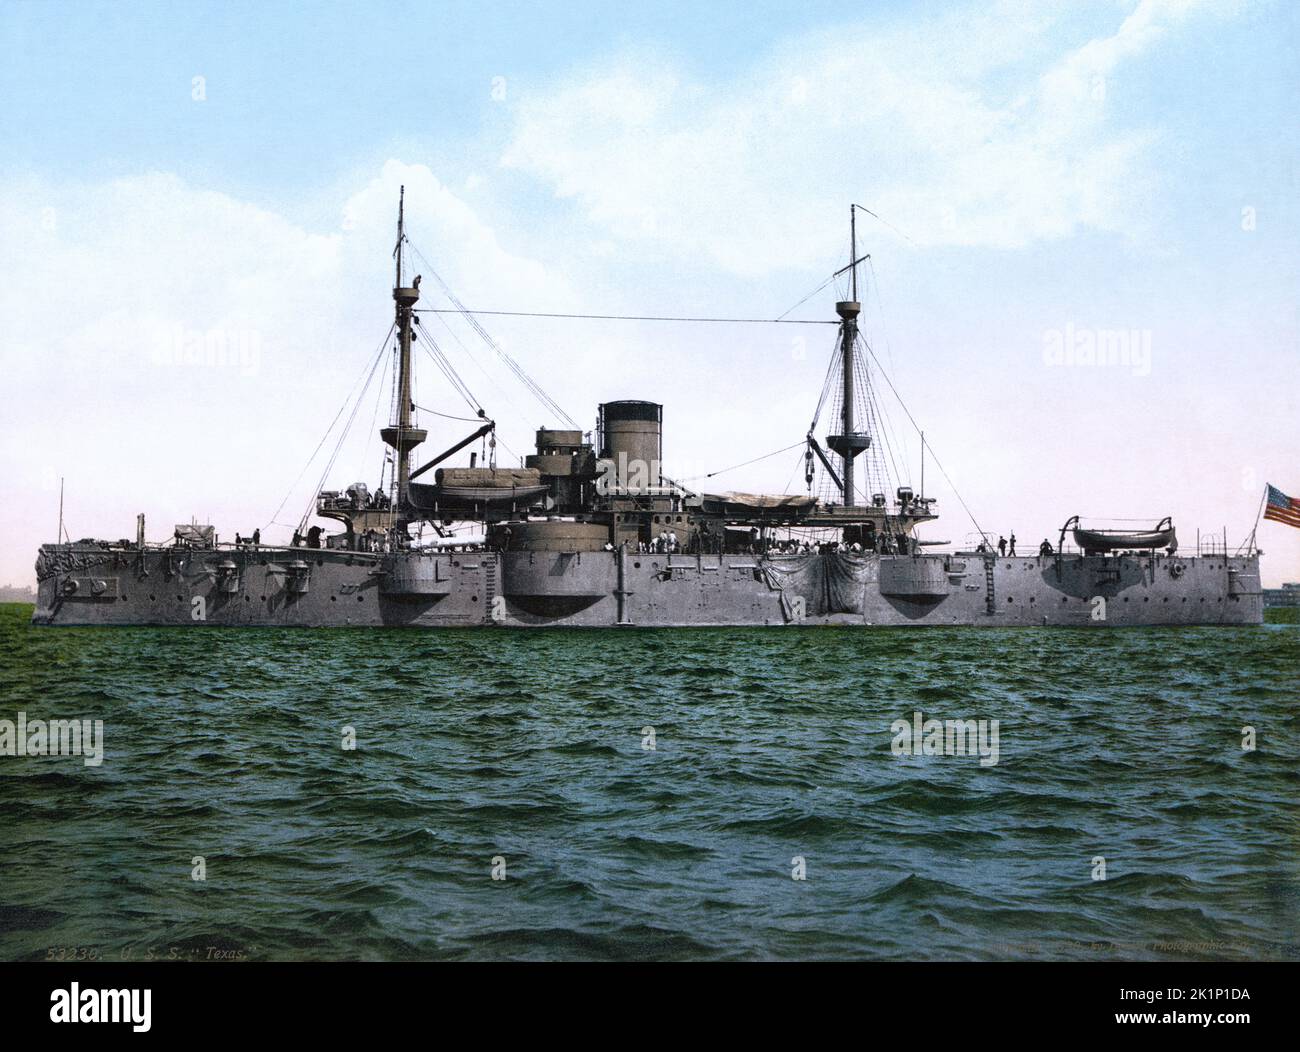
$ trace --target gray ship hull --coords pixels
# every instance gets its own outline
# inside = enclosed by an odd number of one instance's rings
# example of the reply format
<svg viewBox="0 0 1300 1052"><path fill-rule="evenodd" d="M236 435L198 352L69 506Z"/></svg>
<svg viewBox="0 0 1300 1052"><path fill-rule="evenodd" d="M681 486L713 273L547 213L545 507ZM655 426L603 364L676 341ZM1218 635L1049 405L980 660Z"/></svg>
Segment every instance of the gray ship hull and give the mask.
<svg viewBox="0 0 1300 1052"><path fill-rule="evenodd" d="M892 556L838 552L792 556L638 554L631 552L484 551L388 554L305 548L107 549L101 546L49 545L41 549L34 623L54 625L189 625L296 627L665 627L815 624L878 626L920 625L1124 627L1150 625L1252 625L1264 621L1258 556L1079 555L1000 557L971 553Z"/></svg>

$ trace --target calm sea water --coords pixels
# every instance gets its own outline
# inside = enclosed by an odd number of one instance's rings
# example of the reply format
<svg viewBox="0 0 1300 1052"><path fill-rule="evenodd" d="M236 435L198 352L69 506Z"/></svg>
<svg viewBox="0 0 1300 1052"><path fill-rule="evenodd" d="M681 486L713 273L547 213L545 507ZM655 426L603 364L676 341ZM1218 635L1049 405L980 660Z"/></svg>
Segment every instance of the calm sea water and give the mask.
<svg viewBox="0 0 1300 1052"><path fill-rule="evenodd" d="M1300 625L1231 630L733 630L592 632L150 629L31 629L24 607L0 607L0 717L103 719L104 763L88 768L79 757L0 757L0 955L289 959L1279 958L1300 958ZM997 765L969 756L895 756L890 724L921 710L928 718L1000 720ZM1255 727L1258 748L1242 750L1244 726ZM355 728L356 749L343 749L344 727ZM191 879L202 855L206 880Z"/></svg>

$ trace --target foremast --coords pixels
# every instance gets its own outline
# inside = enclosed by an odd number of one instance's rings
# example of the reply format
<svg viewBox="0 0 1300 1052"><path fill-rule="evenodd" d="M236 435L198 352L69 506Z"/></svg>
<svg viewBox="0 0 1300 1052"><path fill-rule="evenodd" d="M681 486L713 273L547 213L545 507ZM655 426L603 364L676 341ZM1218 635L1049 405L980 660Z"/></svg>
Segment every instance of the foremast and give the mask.
<svg viewBox="0 0 1300 1052"><path fill-rule="evenodd" d="M397 490L394 496L394 506L403 518L409 511L410 452L427 438L427 431L414 426L412 416L413 405L411 395L411 349L414 308L419 299L419 276L407 287L403 283L404 209L404 185L400 191L397 240L393 255L395 259L395 285L392 293L395 304L395 324L399 340L399 358L397 419L392 425L381 429L381 437L394 451Z"/></svg>

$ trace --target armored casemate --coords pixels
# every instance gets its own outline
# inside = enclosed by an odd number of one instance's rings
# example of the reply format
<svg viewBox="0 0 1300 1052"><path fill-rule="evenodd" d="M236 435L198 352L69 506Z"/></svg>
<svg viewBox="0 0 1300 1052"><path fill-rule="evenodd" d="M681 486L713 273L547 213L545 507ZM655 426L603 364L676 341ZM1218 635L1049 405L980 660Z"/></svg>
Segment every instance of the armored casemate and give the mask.
<svg viewBox="0 0 1300 1052"><path fill-rule="evenodd" d="M844 625L1048 625L1259 624L1263 607L1254 534L1234 553L1216 536L1183 553L1169 518L1148 529L1084 527L1076 516L1030 556L1004 552L977 526L966 545L922 540L916 528L937 519L934 498L915 490L896 479L896 459L875 383L874 356L859 331L859 265L855 205L850 210L850 263L833 277L847 279L849 297L835 304L837 340L808 432L777 454L797 449L806 487L798 494L760 494L698 488L674 477L664 462L665 407L645 400L608 401L596 408L594 429L584 431L489 334L429 265L451 308L420 308L422 275L407 281L404 193L399 201L393 296L394 395L391 418L378 434L387 450L377 486L361 482L315 492L287 543L263 543L259 533L224 543L210 524L178 525L165 543L148 542L141 514L134 540L59 539L40 548L35 623L436 627ZM496 425L420 322L428 311L458 313L555 418L535 432L535 450L514 467L497 464ZM414 467L430 436L412 396L413 346L426 349L453 392L467 400L472 430Z"/></svg>

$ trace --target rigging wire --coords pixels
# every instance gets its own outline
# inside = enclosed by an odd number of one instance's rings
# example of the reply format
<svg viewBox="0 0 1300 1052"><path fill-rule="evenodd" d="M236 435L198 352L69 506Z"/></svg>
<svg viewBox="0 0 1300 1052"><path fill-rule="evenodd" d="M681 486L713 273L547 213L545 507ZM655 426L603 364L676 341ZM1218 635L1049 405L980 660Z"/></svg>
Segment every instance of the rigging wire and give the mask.
<svg viewBox="0 0 1300 1052"><path fill-rule="evenodd" d="M335 416L321 438L316 448L305 463L271 518L265 525L269 526L276 523L277 518L305 473L319 453L352 397L351 391L356 387L354 382ZM383 353L388 341L396 327L395 321L379 344L379 353ZM358 381L367 374L364 367Z"/></svg>
<svg viewBox="0 0 1300 1052"><path fill-rule="evenodd" d="M456 309L442 308L417 308L417 313L449 314L458 313L475 315L585 320L605 320L651 322L720 323L739 324L787 324L838 325L837 321L822 319L751 318L673 316L648 316L491 310L472 310L464 307ZM824 285L805 298L810 298L826 286Z"/></svg>
<svg viewBox="0 0 1300 1052"><path fill-rule="evenodd" d="M861 205L853 205L858 209L866 213L876 219L914 247L917 247L916 242L898 228L869 209Z"/></svg>
<svg viewBox="0 0 1300 1052"><path fill-rule="evenodd" d="M883 309L883 301L880 290L880 283L874 268L874 260L868 255L868 262L877 315L879 319L881 336L884 341L891 371L896 371L891 345L885 321ZM904 463L910 462L910 453L904 432L903 449Z"/></svg>
<svg viewBox="0 0 1300 1052"><path fill-rule="evenodd" d="M392 366L392 379L389 400L389 421L398 421L398 402L400 394L400 349L396 341L392 347L391 356ZM381 490L385 476L388 480L388 492L391 497L396 498L397 474L396 451L390 447L384 449L381 471Z"/></svg>
<svg viewBox="0 0 1300 1052"><path fill-rule="evenodd" d="M335 463L367 392L384 357L384 348L389 337L385 337L384 344L375 359L363 386L356 396L351 413L341 431L336 446L328 461L314 492L309 498L307 506L299 522L298 531L304 533L319 494Z"/></svg>
<svg viewBox="0 0 1300 1052"><path fill-rule="evenodd" d="M805 459L804 454L801 453L796 456L794 466L790 477L787 482L784 492L789 493L794 480L800 469L804 465Z"/></svg>
<svg viewBox="0 0 1300 1052"><path fill-rule="evenodd" d="M379 376L379 382L377 386L377 395L369 433L375 434L379 410L384 398L384 379L387 374L389 357L384 353L383 358L384 364ZM386 464L386 457L381 463L378 489L383 490L384 468Z"/></svg>
<svg viewBox="0 0 1300 1052"><path fill-rule="evenodd" d="M834 348L829 359L827 371L823 384L821 393L809 429L810 433L815 431L819 421L821 413L832 388L836 366L837 356L836 350ZM838 348L839 336L837 335L834 347Z"/></svg>
<svg viewBox="0 0 1300 1052"><path fill-rule="evenodd" d="M425 339L420 341L426 353L448 380L454 390L464 399L471 409L478 413L485 413L481 405L461 379L447 357L433 337L426 335Z"/></svg>
<svg viewBox="0 0 1300 1052"><path fill-rule="evenodd" d="M443 315L437 315L437 320L492 387L506 404L513 409L516 417L523 419L526 415L506 390L500 385L475 354L471 352L454 328Z"/></svg>
<svg viewBox="0 0 1300 1052"><path fill-rule="evenodd" d="M416 246L412 245L412 251L424 262L447 297L484 342L507 366L516 377L549 411L554 413L572 428L581 429L576 422L523 368L520 364L501 347L485 329L474 314L458 299L427 258ZM432 312L445 309L433 308L428 310Z"/></svg>
<svg viewBox="0 0 1300 1052"><path fill-rule="evenodd" d="M432 345L432 350L426 345L426 351L438 366L453 386L479 415L473 418L455 417L434 411L435 415L468 422L481 423L488 418L486 412L465 386L446 355L431 336L426 335L426 340L420 342ZM513 458L518 456L508 445L500 435L495 435L496 442L510 453Z"/></svg>
<svg viewBox="0 0 1300 1052"><path fill-rule="evenodd" d="M912 425L921 437L922 446L930 451L936 465L945 479L978 532L983 536L984 532L971 511L947 473L929 441L925 438L924 434L910 412L883 366L869 344L866 344L867 350Z"/></svg>
<svg viewBox="0 0 1300 1052"><path fill-rule="evenodd" d="M797 447L803 446L806 440L802 439L797 442L778 450L735 465L702 475L692 476L676 480L678 483L710 478L723 473L761 461L788 451Z"/></svg>
<svg viewBox="0 0 1300 1052"><path fill-rule="evenodd" d="M893 473L892 477L901 483L905 478L910 485L910 469L908 465L906 444L900 442L889 417L877 399L874 387L868 383L866 387L866 397L869 403L868 411L877 427L883 440ZM895 446L901 446L902 450L901 456L904 470L900 472L894 453ZM859 341L870 350L870 345L859 332Z"/></svg>
<svg viewBox="0 0 1300 1052"><path fill-rule="evenodd" d="M879 465L877 477L882 484L882 490L887 492L891 489L894 480L902 483L903 475L899 470L897 460L894 453L894 447L896 440L892 435L892 430L882 411L873 389L868 388L869 413L876 430L882 440L888 460L891 474L886 475L883 470L883 465ZM879 463L879 456L874 459Z"/></svg>
<svg viewBox="0 0 1300 1052"><path fill-rule="evenodd" d="M419 411L447 419L464 422L479 423L483 422L481 417L463 417L441 412L419 405L413 403L414 407Z"/></svg>
<svg viewBox="0 0 1300 1052"><path fill-rule="evenodd" d="M771 320L775 323L785 322L786 316L792 312L822 291L835 280L837 275L833 274L820 285L776 318ZM829 320L818 320L800 321L796 320L788 323L809 324L838 324Z"/></svg>

